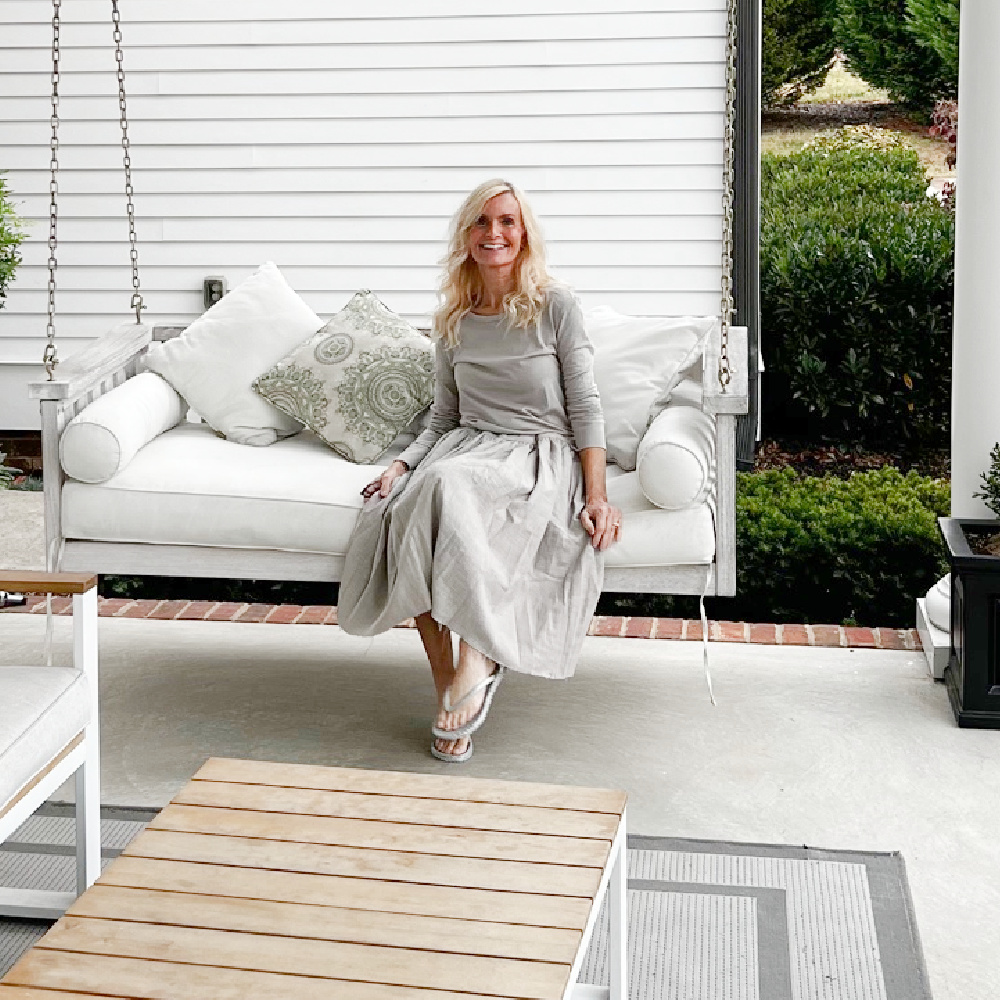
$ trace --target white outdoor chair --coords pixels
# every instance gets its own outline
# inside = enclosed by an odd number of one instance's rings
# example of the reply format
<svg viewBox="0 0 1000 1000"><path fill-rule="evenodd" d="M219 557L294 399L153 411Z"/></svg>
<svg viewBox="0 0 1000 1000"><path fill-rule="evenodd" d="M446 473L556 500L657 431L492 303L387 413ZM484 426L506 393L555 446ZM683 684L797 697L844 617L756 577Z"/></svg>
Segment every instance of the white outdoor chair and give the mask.
<svg viewBox="0 0 1000 1000"><path fill-rule="evenodd" d="M6 840L69 776L76 774L76 840L77 878L76 893L0 887L0 916L56 920L100 874L100 772L97 611L97 576L85 573L0 572L0 590L73 596L73 666L0 666L0 842Z"/></svg>

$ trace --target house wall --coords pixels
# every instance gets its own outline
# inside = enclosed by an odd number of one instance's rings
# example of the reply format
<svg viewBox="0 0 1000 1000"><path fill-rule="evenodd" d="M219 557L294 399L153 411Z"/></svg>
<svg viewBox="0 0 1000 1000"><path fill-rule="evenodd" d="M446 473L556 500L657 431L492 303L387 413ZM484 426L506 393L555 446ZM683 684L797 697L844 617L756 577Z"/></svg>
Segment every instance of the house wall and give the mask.
<svg viewBox="0 0 1000 1000"><path fill-rule="evenodd" d="M716 313L719 304L725 0L506 0L503 5L473 5L455 0L374 0L359 6L311 0L123 0L122 13L141 276L149 320L188 322L202 311L202 278L224 274L232 288L264 260L275 260L289 281L321 316L333 314L359 287L369 287L402 315L425 325L431 309L448 219L468 189L489 176L505 176L526 190L543 222L553 271L576 288L585 303L607 303L634 314ZM131 291L112 34L107 0L75 0L62 5L58 334L63 358L128 315ZM0 0L0 167L32 232L0 318L0 429L38 425L22 386L38 373L45 332L51 7L47 0Z"/></svg>

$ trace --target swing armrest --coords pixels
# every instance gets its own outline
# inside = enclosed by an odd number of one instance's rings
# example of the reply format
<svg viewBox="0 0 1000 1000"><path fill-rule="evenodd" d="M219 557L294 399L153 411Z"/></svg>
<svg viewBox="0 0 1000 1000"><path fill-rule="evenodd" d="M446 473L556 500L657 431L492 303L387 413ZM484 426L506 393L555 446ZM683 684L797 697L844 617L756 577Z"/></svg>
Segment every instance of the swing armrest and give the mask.
<svg viewBox="0 0 1000 1000"><path fill-rule="evenodd" d="M728 351L731 380L726 391L722 392L718 381L719 357L721 350L721 331L717 328L706 347L704 362L704 396L703 409L707 412L717 414L742 415L748 413L748 397L747 344L748 336L747 327L730 327Z"/></svg>
<svg viewBox="0 0 1000 1000"><path fill-rule="evenodd" d="M129 369L148 346L152 338L152 328L145 324L126 323L116 327L56 367L53 380L38 380L28 384L31 398L70 403L100 388L104 382L123 372L132 373Z"/></svg>

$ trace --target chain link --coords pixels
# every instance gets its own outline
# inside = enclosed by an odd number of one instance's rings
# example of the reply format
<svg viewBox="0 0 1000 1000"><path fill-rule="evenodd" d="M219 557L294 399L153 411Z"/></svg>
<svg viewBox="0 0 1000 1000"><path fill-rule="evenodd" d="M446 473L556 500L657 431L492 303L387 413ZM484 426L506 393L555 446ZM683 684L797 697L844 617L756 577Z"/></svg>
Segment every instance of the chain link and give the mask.
<svg viewBox="0 0 1000 1000"><path fill-rule="evenodd" d="M51 109L50 123L51 127L50 148L50 197L48 251L48 299L46 333L46 344L43 354L43 362L48 380L54 380L54 371L58 361L55 339L55 311L57 263L58 175L59 80L60 44L60 16L61 0L53 0L52 32Z"/></svg>
<svg viewBox="0 0 1000 1000"><path fill-rule="evenodd" d="M735 173L734 169L735 147L737 21L738 0L728 0L728 17L726 47L726 98L723 155L723 201L721 326L721 344L719 358L718 380L722 391L726 392L732 379L729 357L729 332L734 312L733 285L733 237Z"/></svg>
<svg viewBox="0 0 1000 1000"><path fill-rule="evenodd" d="M120 16L118 0L111 0L117 74L119 105L126 193L133 294L131 300L131 308L135 310L137 324L142 322L141 311L145 308L140 290L137 242L135 227L135 219L128 125Z"/></svg>

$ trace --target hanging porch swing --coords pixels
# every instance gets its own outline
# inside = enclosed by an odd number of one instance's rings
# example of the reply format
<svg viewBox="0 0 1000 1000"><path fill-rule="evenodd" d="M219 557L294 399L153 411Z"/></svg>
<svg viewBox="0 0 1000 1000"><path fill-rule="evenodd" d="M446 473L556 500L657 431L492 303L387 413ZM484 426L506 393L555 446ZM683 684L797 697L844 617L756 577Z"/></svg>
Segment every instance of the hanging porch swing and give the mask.
<svg viewBox="0 0 1000 1000"><path fill-rule="evenodd" d="M43 453L46 561L49 571L85 569L99 573L337 582L346 541L360 505L359 487L371 478L372 466L351 465L317 441L298 435L260 449L219 439L207 425L185 421L185 402L170 388L156 390L159 409L150 416L148 398L138 407L141 386L158 377L143 371L143 358L152 343L181 335L184 328L151 326L143 323L120 20L117 0L111 0L125 179L134 316L64 362L59 361L56 342L60 0L53 0L53 45L48 310L44 356L46 379L31 384L31 395L40 400ZM609 470L609 498L624 509L630 543L614 546L606 555L605 590L621 592L732 596L736 586L735 491L737 417L748 412L747 328L733 325L733 242L737 0L728 0L728 28L725 47L726 93L723 153L721 318L708 340L700 366L693 366L665 410L648 426L640 456L661 483L676 474L677 462L698 466L702 479L686 506L653 503L644 491L642 471ZM68 430L84 426L110 450L97 461L70 448ZM379 461L385 465L394 456L391 449ZM679 405L690 411L677 418Z"/></svg>

